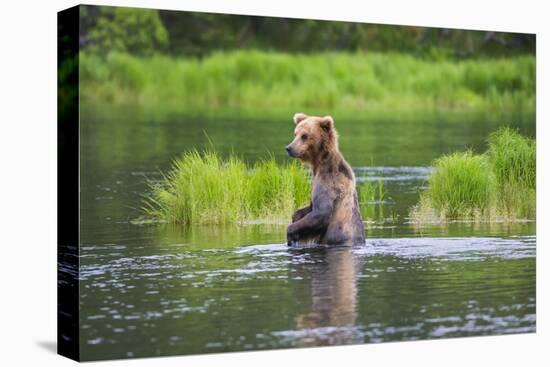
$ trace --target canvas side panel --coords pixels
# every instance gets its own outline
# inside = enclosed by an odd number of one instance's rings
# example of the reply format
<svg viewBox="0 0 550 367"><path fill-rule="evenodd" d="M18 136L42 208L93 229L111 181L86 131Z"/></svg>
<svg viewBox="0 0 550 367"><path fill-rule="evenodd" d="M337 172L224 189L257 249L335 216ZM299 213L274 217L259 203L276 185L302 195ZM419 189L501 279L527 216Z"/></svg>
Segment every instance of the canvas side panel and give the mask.
<svg viewBox="0 0 550 367"><path fill-rule="evenodd" d="M79 275L79 62L78 54L79 46L79 6L58 12L58 136L58 177L58 270L57 287L58 291L57 340L59 354L75 360L79 360L79 287L78 283Z"/></svg>

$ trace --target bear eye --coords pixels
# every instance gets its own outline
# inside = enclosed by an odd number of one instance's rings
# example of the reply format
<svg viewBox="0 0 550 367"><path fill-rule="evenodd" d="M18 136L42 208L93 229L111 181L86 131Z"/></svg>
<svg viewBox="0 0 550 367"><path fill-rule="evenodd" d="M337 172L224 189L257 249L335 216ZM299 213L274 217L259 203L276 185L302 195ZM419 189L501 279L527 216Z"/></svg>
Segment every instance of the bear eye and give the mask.
<svg viewBox="0 0 550 367"><path fill-rule="evenodd" d="M308 134L303 134L301 137L302 140L306 140L308 136L306 135Z"/></svg>

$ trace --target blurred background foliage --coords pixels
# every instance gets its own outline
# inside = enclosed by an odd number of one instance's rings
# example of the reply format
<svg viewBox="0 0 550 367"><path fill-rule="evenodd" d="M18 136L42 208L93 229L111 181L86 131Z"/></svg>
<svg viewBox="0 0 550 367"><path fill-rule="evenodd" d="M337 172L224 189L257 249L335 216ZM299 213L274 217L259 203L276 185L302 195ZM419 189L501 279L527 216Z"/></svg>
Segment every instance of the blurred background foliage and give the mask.
<svg viewBox="0 0 550 367"><path fill-rule="evenodd" d="M215 50L256 49L298 53L329 51L372 51L381 52L392 51L403 52L432 59L454 57L458 58L507 56L535 52L535 35L527 34L391 25L251 16L116 7L96 6L81 6L80 47L93 52L119 51L139 55L150 55L154 53L162 53L177 56L203 56Z"/></svg>
<svg viewBox="0 0 550 367"><path fill-rule="evenodd" d="M81 45L93 52L102 53L109 51L127 52L138 55L148 55L166 50L168 45L168 32L161 19L157 10L153 10L119 7L104 7L81 6L81 24L79 37Z"/></svg>
<svg viewBox="0 0 550 367"><path fill-rule="evenodd" d="M80 9L80 23L78 36L81 97L85 103L134 105L165 113L175 111L198 115L226 115L254 116L260 113L274 117L286 116L296 109L355 116L368 114L385 115L443 112L498 114L513 112L528 116L531 121L534 115L536 82L535 35L527 34L299 19L82 5Z"/></svg>

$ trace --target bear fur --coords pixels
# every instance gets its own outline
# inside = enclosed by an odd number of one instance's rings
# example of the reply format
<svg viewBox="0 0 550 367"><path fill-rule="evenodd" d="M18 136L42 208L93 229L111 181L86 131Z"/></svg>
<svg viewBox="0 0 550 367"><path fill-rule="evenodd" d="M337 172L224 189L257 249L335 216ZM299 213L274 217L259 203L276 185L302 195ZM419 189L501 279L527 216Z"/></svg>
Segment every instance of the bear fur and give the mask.
<svg viewBox="0 0 550 367"><path fill-rule="evenodd" d="M338 137L332 116L318 117L298 113L293 116L295 124L294 139L286 148L289 155L299 160L310 167L312 171L312 196L310 205L295 212L292 217L292 222L287 229L287 240L289 246L301 243L315 243L333 245L348 245L363 244L365 240L364 228L360 213L355 178L353 171L340 152L338 146Z"/></svg>

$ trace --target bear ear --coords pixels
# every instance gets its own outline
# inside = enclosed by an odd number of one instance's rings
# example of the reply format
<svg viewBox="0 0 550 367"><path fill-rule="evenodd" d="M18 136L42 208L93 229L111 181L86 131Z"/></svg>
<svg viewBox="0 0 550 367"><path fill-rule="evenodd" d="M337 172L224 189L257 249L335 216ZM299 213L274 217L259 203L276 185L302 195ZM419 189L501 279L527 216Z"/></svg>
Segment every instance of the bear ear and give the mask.
<svg viewBox="0 0 550 367"><path fill-rule="evenodd" d="M307 115L306 115L302 113L295 113L293 119L294 123L297 124L301 122L303 120L307 118Z"/></svg>
<svg viewBox="0 0 550 367"><path fill-rule="evenodd" d="M327 131L328 131L332 130L334 123L334 121L332 117L330 116L326 116L322 118L320 122L320 127Z"/></svg>

